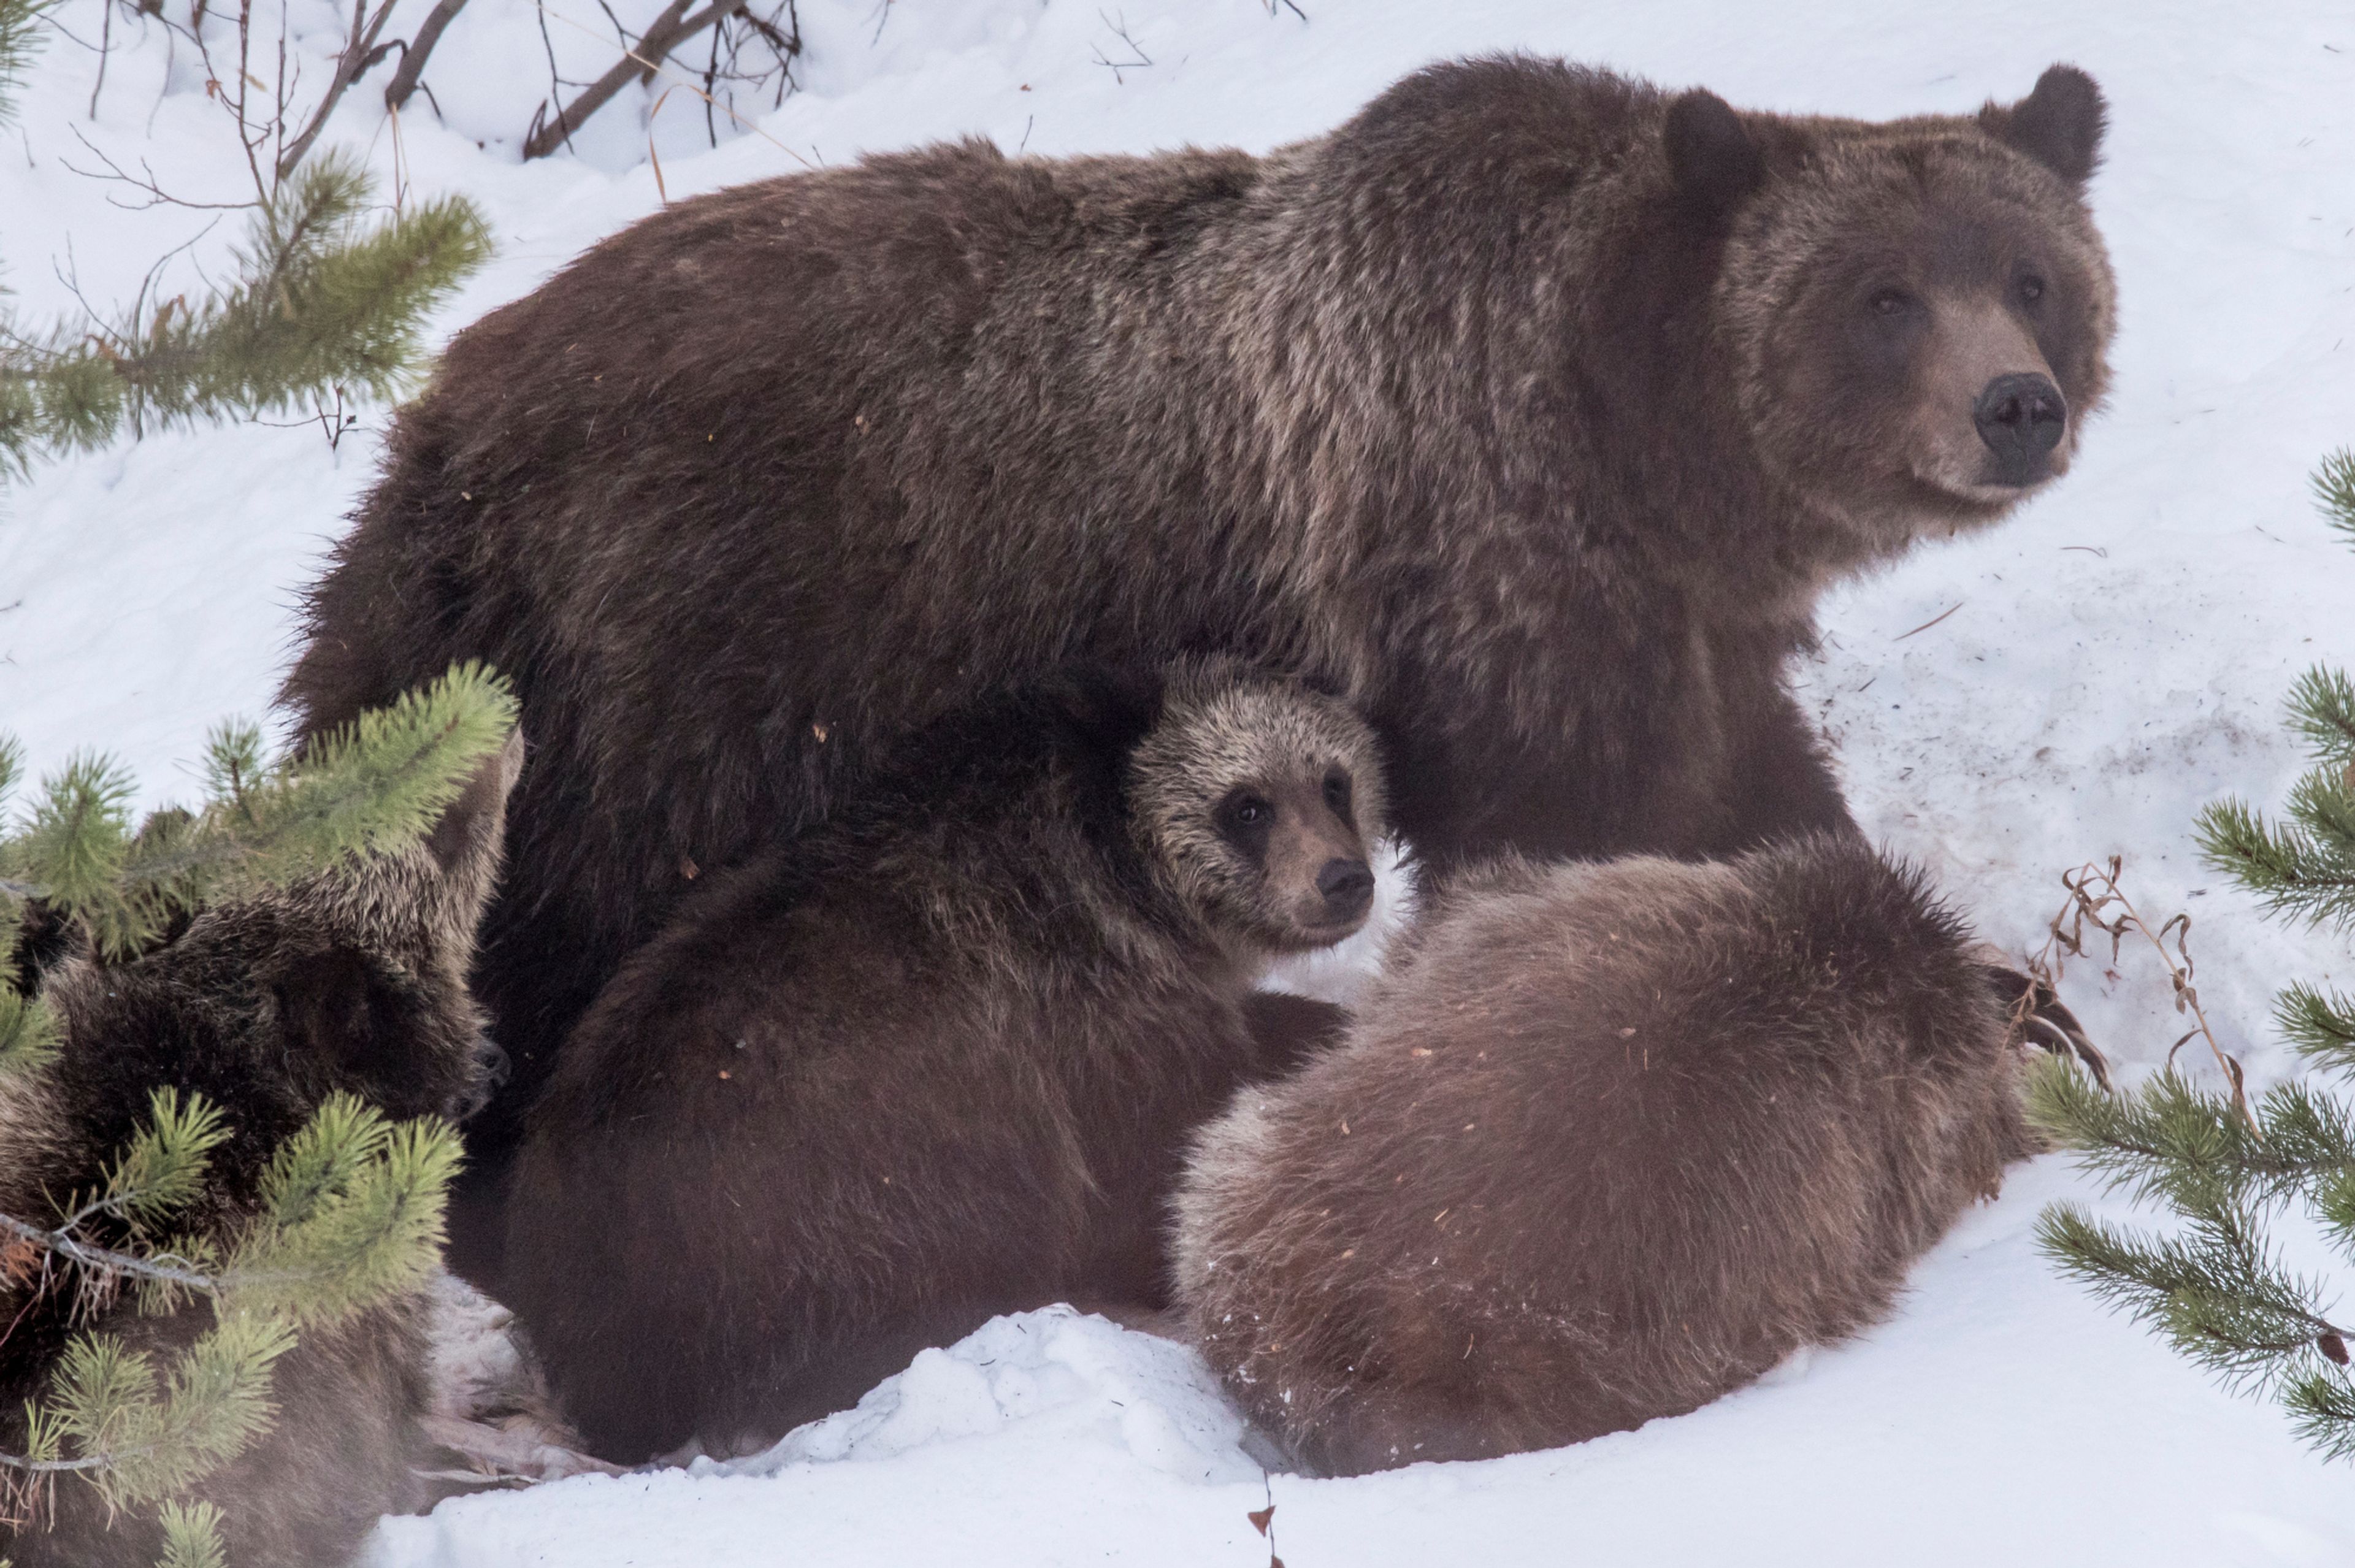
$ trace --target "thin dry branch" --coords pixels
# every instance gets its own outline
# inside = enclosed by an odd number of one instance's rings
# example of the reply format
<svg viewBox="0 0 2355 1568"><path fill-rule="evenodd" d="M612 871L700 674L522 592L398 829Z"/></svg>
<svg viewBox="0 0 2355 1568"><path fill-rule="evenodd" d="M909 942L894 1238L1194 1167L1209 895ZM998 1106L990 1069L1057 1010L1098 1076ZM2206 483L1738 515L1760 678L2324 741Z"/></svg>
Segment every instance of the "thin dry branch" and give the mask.
<svg viewBox="0 0 2355 1568"><path fill-rule="evenodd" d="M464 7L467 0L439 0L411 37L400 45L402 58L384 95L388 109L397 113L418 89L428 59L449 24Z"/></svg>
<svg viewBox="0 0 2355 1568"><path fill-rule="evenodd" d="M2264 1139L2245 1094L2243 1072L2239 1062L2221 1047L2205 1015L2194 980L2195 967L2188 948L2190 916L2179 912L2154 931L2119 886L2123 857L2113 855L2104 866L2089 861L2060 878L2069 896L2050 923L2048 940L2028 965L2033 976L2049 986L2057 982L2065 967L2062 956L2084 957L2084 928L2089 924L2112 939L2114 964L2128 934L2138 934L2147 941L2169 973L2176 1011L2190 1016L2195 1025L2172 1043L2168 1061L2193 1038L2203 1038L2230 1084L2233 1107L2259 1144Z"/></svg>
<svg viewBox="0 0 2355 1568"><path fill-rule="evenodd" d="M692 0L671 0L633 47L625 50L622 59L530 135L522 153L527 161L550 155L631 80L651 81L661 63L678 45L717 23L744 10L750 0L714 0L701 11L688 13Z"/></svg>
<svg viewBox="0 0 2355 1568"><path fill-rule="evenodd" d="M366 14L367 0L354 0L351 27L346 48L339 54L334 76L309 122L291 144L282 148L275 166L276 178L282 183L300 163L322 131L345 91L396 46L389 44L378 47L378 39L389 16L395 0L381 0L372 16Z"/></svg>

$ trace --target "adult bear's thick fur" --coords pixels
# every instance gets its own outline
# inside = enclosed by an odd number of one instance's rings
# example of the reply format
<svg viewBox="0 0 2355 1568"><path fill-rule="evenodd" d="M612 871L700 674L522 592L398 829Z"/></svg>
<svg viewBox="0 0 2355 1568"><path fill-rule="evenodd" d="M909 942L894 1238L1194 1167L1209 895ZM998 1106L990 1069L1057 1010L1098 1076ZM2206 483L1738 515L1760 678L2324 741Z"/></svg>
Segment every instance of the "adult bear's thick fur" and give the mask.
<svg viewBox="0 0 2355 1568"><path fill-rule="evenodd" d="M1374 886L1363 844L1383 823L1382 786L1370 732L1342 705L1294 687L1188 670L1163 683L1071 677L960 709L901 741L889 768L805 837L711 882L614 980L584 1018L529 1122L509 1205L509 1300L535 1341L564 1412L604 1457L634 1463L698 1437L709 1452L762 1447L797 1423L850 1404L923 1346L951 1343L995 1314L1066 1300L1155 1305L1166 1299L1161 1224L1187 1136L1244 1081L1291 1063L1263 1061L1243 1009L1270 955L1336 943L1363 923Z"/></svg>
<svg viewBox="0 0 2355 1568"><path fill-rule="evenodd" d="M484 767L424 844L366 866L201 912L163 947L126 963L102 965L79 942L34 943L41 990L59 1023L62 1048L49 1066L0 1079L0 1211L32 1223L55 1223L57 1201L101 1187L105 1169L148 1116L154 1089L198 1093L224 1113L232 1136L211 1155L207 1197L175 1222L215 1236L250 1215L269 1157L332 1093L356 1093L396 1118L458 1115L485 1093L485 1072L496 1060L465 986L476 922L498 872L502 809L524 752L518 736ZM424 1296L400 1298L334 1326L309 1328L272 1370L271 1430L192 1489L219 1506L229 1560L242 1568L326 1568L350 1560L380 1515L424 1501L412 1467L432 1450L418 1424L427 1407ZM77 1328L114 1335L162 1360L183 1350L214 1323L203 1300L150 1317L123 1298L84 1318L71 1281L46 1284L37 1267L0 1275L0 1450L23 1452L25 1401L46 1394L58 1354ZM162 1543L150 1509L113 1512L82 1477L58 1476L30 1517L0 1523L0 1552L21 1568L101 1568L157 1561Z"/></svg>
<svg viewBox="0 0 2355 1568"><path fill-rule="evenodd" d="M572 1020L703 869L730 863L824 815L842 781L893 737L991 687L1081 658L1137 667L1210 651L1325 679L1370 717L1391 762L1398 826L1430 869L1484 855L1712 854L1849 821L1816 739L1780 682L1825 584L1934 535L1991 522L2064 466L2105 383L2113 282L2083 199L2104 121L2093 81L2058 66L2018 105L1881 124L1758 113L1562 63L1510 57L1437 66L1401 81L1331 134L1273 151L1028 160L969 141L715 193L649 217L456 338L430 392L400 417L381 481L309 603L309 643L283 693L305 731L341 721L464 658L486 658L515 679L538 755L517 801L511 874L488 920L478 986L516 1061L516 1082L473 1133L477 1172L493 1179Z"/></svg>
<svg viewBox="0 0 2355 1568"><path fill-rule="evenodd" d="M1409 938L1344 1042L1277 1086L1251 1090L1199 1139L1178 1200L1178 1285L1190 1334L1252 1416L1317 1469L1338 1474L1560 1445L1689 1410L1753 1379L1800 1345L1840 1339L1884 1313L1912 1262L2032 1146L2019 1100L2019 1055L2004 999L1920 881L1846 837L1802 840L1705 866L1646 857L1544 869L1516 860L1464 879Z"/></svg>

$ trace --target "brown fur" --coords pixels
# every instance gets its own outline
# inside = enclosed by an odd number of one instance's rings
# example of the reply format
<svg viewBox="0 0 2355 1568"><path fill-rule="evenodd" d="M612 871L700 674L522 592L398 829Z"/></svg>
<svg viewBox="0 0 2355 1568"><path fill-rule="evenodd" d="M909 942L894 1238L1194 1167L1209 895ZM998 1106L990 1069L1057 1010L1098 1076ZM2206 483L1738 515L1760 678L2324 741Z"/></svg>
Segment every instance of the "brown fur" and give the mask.
<svg viewBox="0 0 2355 1568"><path fill-rule="evenodd" d="M1757 1376L1800 1345L1839 1339L1884 1314L1913 1261L2029 1147L2003 1001L1953 918L1853 838L1816 838L1705 866L1646 858L1543 869L1515 860L1465 880L1410 938L1345 1042L1276 1086L1249 1090L1198 1139L1177 1207L1178 1293L1193 1338L1250 1413L1315 1467L1342 1473L1560 1445L1695 1408Z"/></svg>
<svg viewBox="0 0 2355 1568"><path fill-rule="evenodd" d="M541 756L517 801L515 870L489 920L480 987L517 1061L517 1083L474 1139L487 1179L572 1022L624 956L658 929L693 874L812 823L891 739L989 687L1084 657L1142 667L1207 650L1317 675L1368 713L1391 760L1400 828L1433 869L1487 855L1710 854L1850 822L1813 733L1780 684L1824 585L1932 535L1989 522L2063 464L2105 385L2113 284L2082 197L2103 113L2091 80L2057 67L2019 106L1883 124L1754 113L1563 63L1513 58L1439 65L1403 80L1333 133L1274 151L1025 160L970 140L715 193L651 216L458 336L428 395L400 416L380 482L310 604L310 642L283 694L306 730L337 722L464 657L484 656L515 677ZM2067 437L2052 459L2008 487L1969 467L1977 374L2044 367L2067 398ZM490 1249L455 1254L496 1285Z"/></svg>
<svg viewBox="0 0 2355 1568"><path fill-rule="evenodd" d="M1166 1297L1158 1225L1184 1138L1242 1080L1263 1071L1243 1009L1270 954L1337 941L1364 919L1363 893L1304 911L1327 865L1359 865L1385 809L1370 736L1339 704L1284 686L1181 675L1163 692L1089 679L1015 692L920 731L826 827L710 887L621 972L583 1020L531 1122L510 1201L510 1297L569 1415L598 1454L634 1462L698 1438L709 1451L741 1451L855 1400L924 1346L949 1343L995 1314L1068 1299L1155 1303ZM1273 807L1263 842L1228 819L1243 798Z"/></svg>
<svg viewBox="0 0 2355 1568"><path fill-rule="evenodd" d="M105 1167L148 1117L151 1091L166 1086L198 1093L225 1113L234 1134L212 1157L207 1198L175 1222L219 1235L250 1213L269 1155L333 1093L357 1093L397 1118L456 1115L480 1097L490 1051L465 986L476 921L498 872L501 814L523 752L517 738L479 774L424 845L360 869L202 912L166 944L129 963L101 965L86 950L67 951L41 979L63 1040L59 1059L39 1072L0 1079L0 1211L36 1221L53 1219L55 1201L99 1185ZM194 1496L220 1504L229 1558L241 1568L318 1568L349 1560L378 1517L419 1500L411 1472L426 1403L424 1300L400 1299L333 1327L310 1328L273 1370L272 1430L198 1484ZM54 1359L76 1328L116 1336L164 1360L211 1327L211 1307L201 1302L150 1317L122 1298L78 1324L72 1286L39 1292L37 1276L0 1279L0 1448L22 1452L24 1400L45 1393ZM102 1568L155 1561L161 1544L149 1510L109 1515L95 1489L71 1476L55 1482L40 1512L14 1533L0 1524L0 1549L21 1568Z"/></svg>

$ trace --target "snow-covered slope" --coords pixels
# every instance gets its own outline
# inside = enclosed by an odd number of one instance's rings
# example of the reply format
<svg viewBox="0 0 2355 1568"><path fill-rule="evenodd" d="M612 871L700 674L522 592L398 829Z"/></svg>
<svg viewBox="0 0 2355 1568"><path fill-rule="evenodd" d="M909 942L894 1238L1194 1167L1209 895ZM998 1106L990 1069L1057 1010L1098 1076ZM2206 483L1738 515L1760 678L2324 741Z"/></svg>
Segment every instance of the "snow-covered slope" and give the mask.
<svg viewBox="0 0 2355 1568"><path fill-rule="evenodd" d="M522 165L513 151L545 73L538 16L524 0L474 0L427 73L448 124L416 100L394 135L369 79L332 130L416 190L464 189L491 214L502 253L444 315L445 331L528 289L582 246L659 205L650 138L669 197L911 142L972 133L1047 154L1221 143L1259 149L1329 127L1394 77L1432 58L1505 48L1566 54L1771 108L1886 117L2018 96L2056 59L2092 69L2112 101L2112 139L2094 195L2123 290L2115 394L2071 478L2000 531L1933 549L1836 596L1821 658L1804 674L1868 828L1933 870L1992 939L2023 950L2040 939L2066 867L2123 852L2130 891L2154 914L2188 909L2209 1014L2261 1080L2290 1067L2264 1021L2269 993L2294 975L2355 985L2344 941L2272 925L2197 864L2188 829L2198 804L2229 791L2275 800L2299 763L2279 724L2281 693L2309 661L2355 662L2355 553L2320 527L2304 488L2318 456L2355 438L2355 15L2335 0L1938 5L1829 0L1769 8L1704 0L1603 6L1540 0L1301 0L1308 19L1264 0L803 0L805 90L710 151L699 115L632 90L563 156ZM1277 1549L1293 1566L1437 1561L2147 1562L2355 1563L2355 1477L2306 1457L2271 1411L2234 1401L2045 1271L2027 1235L2040 1204L2082 1188L2063 1160L2030 1167L1923 1264L1896 1321L1707 1411L1570 1451L1339 1483L1261 1477L1197 1365L1166 1343L1062 1314L1029 1315L924 1359L864 1413L798 1440L797 1457L732 1473L579 1479L388 1524L378 1544L383 1564L1257 1561L1268 1548L1242 1516L1274 1497ZM127 756L160 799L218 716L261 711L290 645L293 597L368 478L380 413L332 451L314 428L167 436L48 467L0 506L0 717L45 768L99 741ZM105 87L89 118L94 57L56 42L0 147L0 235L21 306L37 315L69 302L49 264L69 253L93 299L127 294L149 259L204 228L204 214L115 208L72 132L192 199L234 197L244 174L186 54L120 16ZM2115 969L2073 966L2063 991L2116 1059L2147 1068L2179 1032L2158 971L2130 950ZM570 0L553 0L548 36L573 78L603 66ZM335 6L298 0L293 48L317 80L333 40ZM63 25L95 41L99 0L66 0ZM235 220L197 238L184 270L222 253ZM389 32L405 33L426 0L403 0Z"/></svg>

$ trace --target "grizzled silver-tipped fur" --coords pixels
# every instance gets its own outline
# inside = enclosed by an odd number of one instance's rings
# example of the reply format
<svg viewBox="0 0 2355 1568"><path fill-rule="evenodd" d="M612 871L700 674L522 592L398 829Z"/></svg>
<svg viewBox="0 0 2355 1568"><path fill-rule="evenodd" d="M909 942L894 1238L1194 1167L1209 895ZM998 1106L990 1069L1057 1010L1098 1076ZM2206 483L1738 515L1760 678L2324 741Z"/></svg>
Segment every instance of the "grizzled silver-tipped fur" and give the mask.
<svg viewBox="0 0 2355 1568"><path fill-rule="evenodd" d="M1341 704L1298 687L1200 665L1146 680L1083 670L999 694L917 732L822 826L706 884L677 918L620 972L584 1018L531 1119L509 1200L506 1296L540 1353L565 1414L603 1458L635 1463L698 1438L708 1452L741 1452L857 1399L924 1346L950 1343L995 1314L1064 1300L1157 1307L1167 1298L1159 1223L1185 1137L1241 1083L1291 1065L1263 1052L1252 986L1272 953L1339 940L1365 918L1365 848L1385 799L1369 733Z"/></svg>
<svg viewBox="0 0 2355 1568"><path fill-rule="evenodd" d="M1488 856L1722 855L1797 834L1854 828L1810 723L1781 683L1825 585L1927 536L1988 523L2058 473L2103 389L2113 284L2083 199L2103 130L2101 94L2081 71L2057 66L2017 103L1886 123L1764 113L1561 61L1512 56L1440 63L1399 81L1332 132L1261 155L1191 148L1150 157L1021 158L970 139L705 195L654 214L456 337L429 393L400 415L379 484L309 603L309 643L284 691L303 727L317 731L471 656L513 672L545 760L518 798L516 868L491 914L481 984L517 1061L516 1084L474 1129L472 1180L496 1189L527 1104L599 988L692 891L683 869L730 864L824 817L896 739L984 691L1082 659L1147 667L1209 652L1308 673L1360 707L1385 744L1398 827L1434 879ZM453 1250L496 1287L496 1245Z"/></svg>
<svg viewBox="0 0 2355 1568"><path fill-rule="evenodd" d="M1843 1338L1884 1313L1912 1262L2033 1146L2019 1104L2019 1059L1998 980L1919 880L1851 839L1817 838L1707 865L1646 858L1550 867L1507 860L1463 879L1410 936L1346 1040L1284 1082L1249 1089L1198 1138L1176 1203L1176 1287L1191 1337L1252 1416L1314 1467L1338 1474L1562 1445L1692 1409L1756 1377L1797 1346Z"/></svg>

